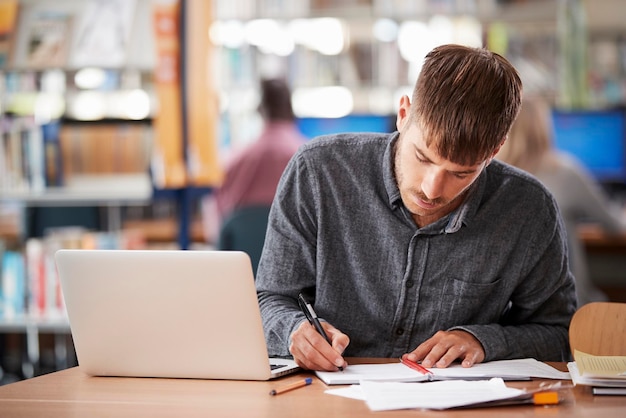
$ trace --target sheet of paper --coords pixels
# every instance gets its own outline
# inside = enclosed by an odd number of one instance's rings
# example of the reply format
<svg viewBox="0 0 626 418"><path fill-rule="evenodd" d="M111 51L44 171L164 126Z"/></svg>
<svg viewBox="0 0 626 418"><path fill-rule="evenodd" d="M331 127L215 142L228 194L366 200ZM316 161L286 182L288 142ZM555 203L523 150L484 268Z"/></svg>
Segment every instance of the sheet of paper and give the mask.
<svg viewBox="0 0 626 418"><path fill-rule="evenodd" d="M465 381L457 380L423 383L406 383L361 381L361 388L368 406L373 411L378 411L404 409L445 409L475 404L497 400L509 399L523 394L524 390L507 387L502 379L496 378L490 380L476 381Z"/></svg>
<svg viewBox="0 0 626 418"><path fill-rule="evenodd" d="M532 358L523 359L503 360L476 364L470 368L464 368L458 364L454 364L447 368L443 369L434 368L430 369L436 377L442 378L499 377L510 380L530 378L541 378L563 380L570 380L569 373L560 371L551 366Z"/></svg>
<svg viewBox="0 0 626 418"><path fill-rule="evenodd" d="M349 386L342 386L337 388L331 389L326 390L325 393L333 395L338 396L359 400L365 400L365 397L361 389L360 385L351 385Z"/></svg>
<svg viewBox="0 0 626 418"><path fill-rule="evenodd" d="M531 358L526 359L504 360L477 364L470 368L463 368L460 364L455 364L447 368L431 368L432 376L426 376L398 362L396 363L350 365L342 371L332 372L316 372L317 376L329 385L342 384L358 384L361 380L407 382L417 382L431 380L458 379L488 379L494 377L500 377L506 380L522 380L530 378L541 378L570 380L570 375L566 372L562 372L546 364Z"/></svg>
<svg viewBox="0 0 626 418"><path fill-rule="evenodd" d="M575 349L574 356L577 367L581 375L585 377L593 377L626 379L626 356L598 356L592 355L576 350Z"/></svg>

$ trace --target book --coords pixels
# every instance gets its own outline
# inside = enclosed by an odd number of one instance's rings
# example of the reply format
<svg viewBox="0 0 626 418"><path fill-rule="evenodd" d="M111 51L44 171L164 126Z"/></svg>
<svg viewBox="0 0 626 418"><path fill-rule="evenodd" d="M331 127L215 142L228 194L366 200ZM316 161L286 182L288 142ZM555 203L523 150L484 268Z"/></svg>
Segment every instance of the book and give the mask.
<svg viewBox="0 0 626 418"><path fill-rule="evenodd" d="M70 14L54 10L46 10L35 14L30 24L29 29L27 45L27 65L34 68L64 67L67 62L69 47L69 41L72 17Z"/></svg>
<svg viewBox="0 0 626 418"><path fill-rule="evenodd" d="M535 359L528 358L526 359L503 360L476 364L470 368L465 368L458 364L454 364L446 368L430 368L426 374L420 372L400 362L396 363L349 365L342 371L332 372L316 371L316 376L329 385L352 384L358 384L363 381L424 382L442 380L484 380L496 377L506 380L528 380L536 378L570 380L570 375L566 372L562 372L550 366Z"/></svg>
<svg viewBox="0 0 626 418"><path fill-rule="evenodd" d="M24 258L21 253L13 251L4 251L1 263L2 268L0 276L0 317L11 318L24 313L25 305L25 273Z"/></svg>
<svg viewBox="0 0 626 418"><path fill-rule="evenodd" d="M16 0L0 0L0 69L6 66L8 62L12 44L12 39L15 29L16 19L19 7L19 2Z"/></svg>
<svg viewBox="0 0 626 418"><path fill-rule="evenodd" d="M111 68L121 68L126 64L128 51L133 29L133 24L135 20L136 0L111 0L107 1L89 0L84 3L84 9L78 20L70 59L71 65L76 67L95 66Z"/></svg>
<svg viewBox="0 0 626 418"><path fill-rule="evenodd" d="M591 392L595 395L626 395L626 387L622 388L623 387L593 387Z"/></svg>
<svg viewBox="0 0 626 418"><path fill-rule="evenodd" d="M626 393L626 356L597 356L574 350L574 357L575 361L567 364L572 380L575 385L594 386L593 393L602 392L599 388L607 388L622 389Z"/></svg>
<svg viewBox="0 0 626 418"><path fill-rule="evenodd" d="M48 187L55 186L61 186L64 184L63 171L63 159L61 149L59 134L60 123L57 121L52 121L42 126L43 148L43 169L45 185Z"/></svg>

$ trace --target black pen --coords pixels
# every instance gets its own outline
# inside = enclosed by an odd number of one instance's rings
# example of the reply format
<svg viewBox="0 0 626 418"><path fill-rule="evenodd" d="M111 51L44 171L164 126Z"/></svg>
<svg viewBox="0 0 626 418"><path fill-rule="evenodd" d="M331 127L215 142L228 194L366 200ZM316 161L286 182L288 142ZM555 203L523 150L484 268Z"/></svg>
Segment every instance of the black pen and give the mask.
<svg viewBox="0 0 626 418"><path fill-rule="evenodd" d="M330 339L323 328L311 304L307 302L301 292L298 296L298 301L301 309L307 318L310 324L314 326L319 334L323 336L328 343L328 344L332 346L332 343ZM343 371L343 367L338 367L339 371Z"/></svg>

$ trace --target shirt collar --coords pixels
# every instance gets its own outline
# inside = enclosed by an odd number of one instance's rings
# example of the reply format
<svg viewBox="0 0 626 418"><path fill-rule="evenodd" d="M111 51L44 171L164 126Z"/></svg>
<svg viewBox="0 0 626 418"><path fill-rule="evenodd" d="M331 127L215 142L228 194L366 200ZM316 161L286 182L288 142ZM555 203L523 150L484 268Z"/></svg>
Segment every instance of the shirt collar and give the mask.
<svg viewBox="0 0 626 418"><path fill-rule="evenodd" d="M398 208L401 203L401 198L394 171L395 157L394 151L399 137L399 132L395 132L391 135L384 153L382 162L383 166L383 179L389 202L392 209Z"/></svg>

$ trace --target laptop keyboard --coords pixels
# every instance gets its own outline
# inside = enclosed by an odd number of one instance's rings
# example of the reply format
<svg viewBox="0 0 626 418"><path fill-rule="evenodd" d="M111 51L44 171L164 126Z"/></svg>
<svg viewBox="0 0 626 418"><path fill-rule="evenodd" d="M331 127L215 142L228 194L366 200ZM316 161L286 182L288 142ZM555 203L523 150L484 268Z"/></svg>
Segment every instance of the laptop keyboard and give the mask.
<svg viewBox="0 0 626 418"><path fill-rule="evenodd" d="M273 370L287 366L284 364L270 364L271 370Z"/></svg>

